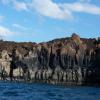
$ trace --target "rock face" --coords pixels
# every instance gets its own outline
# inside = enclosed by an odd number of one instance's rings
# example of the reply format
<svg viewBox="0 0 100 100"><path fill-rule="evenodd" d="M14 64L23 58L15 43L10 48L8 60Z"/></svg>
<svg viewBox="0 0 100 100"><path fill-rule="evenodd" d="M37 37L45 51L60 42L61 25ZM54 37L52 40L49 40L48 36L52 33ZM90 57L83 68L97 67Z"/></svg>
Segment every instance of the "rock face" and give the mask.
<svg viewBox="0 0 100 100"><path fill-rule="evenodd" d="M93 85L97 84L100 85L100 38L96 39L85 39L81 38L76 34L75 33L69 38L57 39L46 43L42 43L38 44L34 43L19 43L3 41L0 41L0 75L1 79L6 80L19 80L37 82L42 82L55 84L74 85Z"/></svg>

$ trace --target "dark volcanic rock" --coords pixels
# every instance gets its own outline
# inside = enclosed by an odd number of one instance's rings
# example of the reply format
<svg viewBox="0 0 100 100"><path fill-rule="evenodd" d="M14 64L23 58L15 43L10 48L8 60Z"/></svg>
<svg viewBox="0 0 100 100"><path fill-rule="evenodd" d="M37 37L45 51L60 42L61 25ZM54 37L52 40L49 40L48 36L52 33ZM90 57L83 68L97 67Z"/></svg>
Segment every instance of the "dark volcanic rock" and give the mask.
<svg viewBox="0 0 100 100"><path fill-rule="evenodd" d="M0 73L1 79L6 80L6 79L17 80L33 81L38 82L43 82L55 84L75 85L92 85L96 84L100 85L100 38L96 39L87 39L81 38L76 34L74 32L70 38L66 38L58 39L44 43L37 44L35 43L19 43L3 41L0 41Z"/></svg>

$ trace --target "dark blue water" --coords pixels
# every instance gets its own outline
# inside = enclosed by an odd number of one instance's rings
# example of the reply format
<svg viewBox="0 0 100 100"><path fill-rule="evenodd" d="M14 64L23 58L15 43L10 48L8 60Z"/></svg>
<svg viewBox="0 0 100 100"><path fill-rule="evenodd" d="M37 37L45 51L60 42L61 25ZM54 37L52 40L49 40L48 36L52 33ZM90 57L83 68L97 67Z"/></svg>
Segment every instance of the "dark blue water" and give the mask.
<svg viewBox="0 0 100 100"><path fill-rule="evenodd" d="M4 82L0 82L0 100L100 100L100 88L90 87L68 87L58 86L43 84L36 84L20 83L16 83Z"/></svg>

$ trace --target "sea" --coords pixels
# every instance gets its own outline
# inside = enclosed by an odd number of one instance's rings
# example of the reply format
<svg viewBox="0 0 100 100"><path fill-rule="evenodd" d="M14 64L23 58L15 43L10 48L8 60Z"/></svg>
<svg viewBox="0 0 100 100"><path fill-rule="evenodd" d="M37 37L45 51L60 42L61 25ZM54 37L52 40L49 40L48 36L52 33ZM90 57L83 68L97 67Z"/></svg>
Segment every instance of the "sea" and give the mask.
<svg viewBox="0 0 100 100"><path fill-rule="evenodd" d="M77 87L73 86L71 87L66 86L62 86L54 85L39 83L32 83L16 82L8 82L0 81L0 100L100 100L100 87L95 87L75 86Z"/></svg>

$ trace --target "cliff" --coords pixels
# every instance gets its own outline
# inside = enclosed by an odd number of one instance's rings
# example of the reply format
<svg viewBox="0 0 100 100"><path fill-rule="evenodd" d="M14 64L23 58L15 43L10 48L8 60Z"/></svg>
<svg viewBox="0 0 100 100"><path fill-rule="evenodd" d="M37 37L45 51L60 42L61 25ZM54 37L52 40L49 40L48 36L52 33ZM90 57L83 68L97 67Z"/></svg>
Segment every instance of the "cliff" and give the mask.
<svg viewBox="0 0 100 100"><path fill-rule="evenodd" d="M40 44L34 43L30 43L32 42L27 43L23 42L23 43L10 42L6 41L0 41L0 78L3 80L14 80L21 81L42 82L56 84L75 85L96 85L94 84L100 85L100 38L96 39L90 39L80 38L77 34L73 33L71 37L67 38L58 39L43 43L38 43Z"/></svg>

